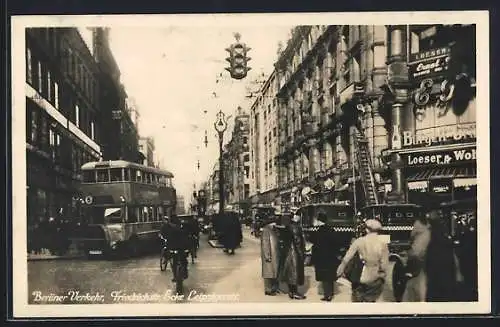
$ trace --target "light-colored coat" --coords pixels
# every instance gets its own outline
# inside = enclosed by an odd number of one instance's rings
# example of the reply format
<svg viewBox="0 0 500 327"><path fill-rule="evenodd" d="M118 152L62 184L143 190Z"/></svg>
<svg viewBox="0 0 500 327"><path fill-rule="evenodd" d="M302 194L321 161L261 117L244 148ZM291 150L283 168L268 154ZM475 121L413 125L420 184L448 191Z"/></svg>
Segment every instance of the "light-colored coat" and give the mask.
<svg viewBox="0 0 500 327"><path fill-rule="evenodd" d="M277 278L279 273L278 269L279 265L279 239L277 233L274 228L275 224L271 223L263 227L261 238L261 251L262 273L262 278Z"/></svg>
<svg viewBox="0 0 500 327"><path fill-rule="evenodd" d="M427 284L427 277L425 265L426 257L431 236L430 229L418 224L415 224L411 236L411 247L408 253L408 258L411 268L411 273L415 276L408 280L402 300L404 302L426 302Z"/></svg>

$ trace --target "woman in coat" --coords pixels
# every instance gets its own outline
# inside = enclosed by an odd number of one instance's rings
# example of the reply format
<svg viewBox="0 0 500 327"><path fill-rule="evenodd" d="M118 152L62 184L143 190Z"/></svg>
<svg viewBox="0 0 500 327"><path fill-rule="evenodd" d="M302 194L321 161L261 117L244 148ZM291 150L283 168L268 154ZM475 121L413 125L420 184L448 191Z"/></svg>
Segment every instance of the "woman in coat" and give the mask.
<svg viewBox="0 0 500 327"><path fill-rule="evenodd" d="M408 252L408 261L406 269L406 275L409 279L406 284L405 292L404 292L402 300L404 302L425 302L426 300L427 287L426 260L428 247L431 237L430 225L426 217L422 216L417 218L414 224L410 239L411 245L410 249Z"/></svg>
<svg viewBox="0 0 500 327"><path fill-rule="evenodd" d="M305 253L305 243L302 230L299 224L300 216L294 214L291 224L289 224L283 232L283 240L286 254L281 280L287 282L289 290L289 297L292 299L304 299L307 297L298 293L298 286L303 286L305 279L304 265Z"/></svg>
<svg viewBox="0 0 500 327"><path fill-rule="evenodd" d="M242 233L241 224L237 215L232 212L226 213L224 221L225 221L223 241L224 248L227 250L228 254L234 254L236 249L240 244L242 240Z"/></svg>
<svg viewBox="0 0 500 327"><path fill-rule="evenodd" d="M333 297L335 277L336 272L341 260L335 255L335 251L341 247L336 240L334 236L325 223L327 217L323 212L319 212L317 221L313 224L319 228L310 235L310 240L313 244L312 251L312 263L315 269L315 275L316 281L322 282L324 293L324 297L320 300L325 301L331 301Z"/></svg>
<svg viewBox="0 0 500 327"><path fill-rule="evenodd" d="M378 237L378 233L382 228L381 224L378 220L370 219L365 222L367 234L355 240L349 248L337 270L337 277L343 276L347 264L358 254L363 264L362 270L359 283L355 283L352 292L352 302L375 302L381 295L385 281L389 258L389 252L387 243L382 240Z"/></svg>
<svg viewBox="0 0 500 327"><path fill-rule="evenodd" d="M261 238L261 252L262 274L264 280L265 290L265 295L275 296L279 290L278 275L279 277L279 264L280 260L279 255L279 239L276 228L276 223L271 220L263 227Z"/></svg>

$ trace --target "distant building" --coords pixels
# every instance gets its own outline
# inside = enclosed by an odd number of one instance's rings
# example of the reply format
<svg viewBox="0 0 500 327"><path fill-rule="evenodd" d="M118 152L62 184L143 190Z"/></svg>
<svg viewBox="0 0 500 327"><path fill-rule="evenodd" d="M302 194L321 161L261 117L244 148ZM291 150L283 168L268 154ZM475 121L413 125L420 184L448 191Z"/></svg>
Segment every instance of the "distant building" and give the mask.
<svg viewBox="0 0 500 327"><path fill-rule="evenodd" d="M140 137L139 140L139 150L142 154L144 157L142 164L146 166L155 166L154 157L154 152L155 148L154 139L150 137Z"/></svg>
<svg viewBox="0 0 500 327"><path fill-rule="evenodd" d="M177 199L176 214L178 215L182 215L186 213L185 206L185 201L183 196L179 195L178 194Z"/></svg>
<svg viewBox="0 0 500 327"><path fill-rule="evenodd" d="M231 139L227 147L225 166L225 170L227 178L225 182L226 186L227 200L227 204L231 205L235 208L244 209L249 206L246 205L249 198L250 190L249 178L250 170L249 139L249 115L240 107L238 107Z"/></svg>
<svg viewBox="0 0 500 327"><path fill-rule="evenodd" d="M278 105L276 96L278 87L275 72L273 72L260 88L250 109L250 121L249 125L250 135L250 160L251 164L250 179L250 195L252 203L271 203L276 196L278 191L278 161L277 163L279 137L278 136L279 123L278 118Z"/></svg>

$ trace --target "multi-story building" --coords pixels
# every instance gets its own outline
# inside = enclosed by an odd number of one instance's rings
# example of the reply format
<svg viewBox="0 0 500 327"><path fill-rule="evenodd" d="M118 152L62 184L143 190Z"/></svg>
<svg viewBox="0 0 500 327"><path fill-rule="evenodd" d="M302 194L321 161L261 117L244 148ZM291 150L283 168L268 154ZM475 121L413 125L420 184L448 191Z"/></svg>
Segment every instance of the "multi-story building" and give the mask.
<svg viewBox="0 0 500 327"><path fill-rule="evenodd" d="M94 31L94 57L100 72L100 80L101 86L100 101L102 105L101 118L106 127L102 131L102 144L103 160L115 160L120 159L134 162L141 163L144 159L138 148L138 142L139 138L136 124L134 122L136 108L127 104L127 95L124 87L120 81L120 71L118 66L111 51L109 43L109 28L96 28ZM134 111L133 115L130 111Z"/></svg>
<svg viewBox="0 0 500 327"><path fill-rule="evenodd" d="M276 97L278 85L275 72L274 71L263 84L250 108L250 160L251 164L250 173L251 182L250 187L250 194L253 203L271 203L277 195L278 185L278 173L279 169L277 157L278 153L278 117L278 102Z"/></svg>
<svg viewBox="0 0 500 327"><path fill-rule="evenodd" d="M227 159L224 167L228 177L227 183L228 187L228 196L227 203L231 205L236 209L246 210L247 206L246 204L249 197L249 182L250 166L249 143L248 137L249 135L249 115L243 111L242 107L238 107L231 139L227 147Z"/></svg>
<svg viewBox="0 0 500 327"><path fill-rule="evenodd" d="M305 191L321 195L330 200L348 200L362 204L369 200L367 190L371 190L379 201L407 201L425 203L431 199L473 197L475 193L476 164L475 159L475 30L473 25L377 26L344 25L340 26L297 26L275 66L279 86L278 95L280 124L279 128L280 198L281 202L299 202Z"/></svg>
<svg viewBox="0 0 500 327"><path fill-rule="evenodd" d="M155 165L154 158L154 154L155 148L154 139L150 137L140 137L139 140L139 150L142 154L144 156L144 160L142 162L143 165L148 166L153 166Z"/></svg>
<svg viewBox="0 0 500 327"><path fill-rule="evenodd" d="M76 28L27 28L26 33L26 81L25 85L26 99L27 199L28 227L41 218L76 215L78 204L78 186L81 181L80 167L87 161L95 161L101 159L101 148L99 144L102 139L100 115L100 75L91 53Z"/></svg>
<svg viewBox="0 0 500 327"><path fill-rule="evenodd" d="M214 165L211 175L209 177L209 192L208 205L209 209L213 212L219 212L219 172L220 174L219 167L219 162L217 161Z"/></svg>
<svg viewBox="0 0 500 327"><path fill-rule="evenodd" d="M128 97L126 100L126 107L128 108L131 118L132 121L136 128L138 134L140 135L139 126L140 118L140 114L138 109L138 105L133 97Z"/></svg>

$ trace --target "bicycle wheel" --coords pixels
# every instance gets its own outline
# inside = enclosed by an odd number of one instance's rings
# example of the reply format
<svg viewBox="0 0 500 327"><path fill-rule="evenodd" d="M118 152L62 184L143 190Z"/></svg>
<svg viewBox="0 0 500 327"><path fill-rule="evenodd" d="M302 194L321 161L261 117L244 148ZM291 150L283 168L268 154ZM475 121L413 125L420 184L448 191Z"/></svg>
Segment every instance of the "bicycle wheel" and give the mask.
<svg viewBox="0 0 500 327"><path fill-rule="evenodd" d="M175 271L176 289L176 293L179 294L183 294L183 283L184 275L183 266L181 263L177 263Z"/></svg>
<svg viewBox="0 0 500 327"><path fill-rule="evenodd" d="M163 249L161 250L160 261L160 267L161 271L165 271L167 267L168 263L168 260L166 256L166 252L165 249Z"/></svg>

